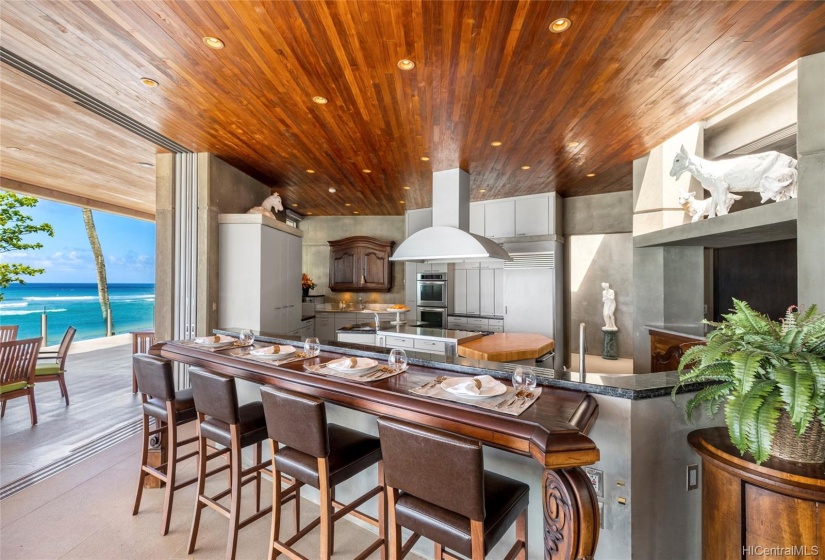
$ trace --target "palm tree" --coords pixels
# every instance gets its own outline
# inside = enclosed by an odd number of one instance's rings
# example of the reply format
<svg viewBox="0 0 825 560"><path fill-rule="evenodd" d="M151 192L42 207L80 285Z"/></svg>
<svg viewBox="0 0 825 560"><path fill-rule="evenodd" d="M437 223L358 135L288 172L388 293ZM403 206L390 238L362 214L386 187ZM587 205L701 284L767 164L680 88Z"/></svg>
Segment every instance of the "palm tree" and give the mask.
<svg viewBox="0 0 825 560"><path fill-rule="evenodd" d="M96 270L99 298L104 322L106 322L110 309L105 262L97 234L91 210L88 208L82 208L83 218L87 234L94 257ZM107 335L111 334L107 330Z"/></svg>

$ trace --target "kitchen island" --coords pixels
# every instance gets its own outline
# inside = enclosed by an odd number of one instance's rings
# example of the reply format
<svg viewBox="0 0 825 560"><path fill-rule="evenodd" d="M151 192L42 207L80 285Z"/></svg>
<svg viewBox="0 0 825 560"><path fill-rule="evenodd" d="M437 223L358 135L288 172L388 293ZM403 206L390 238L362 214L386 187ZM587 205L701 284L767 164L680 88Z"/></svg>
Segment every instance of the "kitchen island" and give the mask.
<svg viewBox="0 0 825 560"><path fill-rule="evenodd" d="M687 491L685 484L687 466L701 462L687 442L687 434L699 428L725 425L721 413L713 417L696 414L693 422L688 422L684 413L684 403L705 384L690 384L680 389L673 400L670 393L679 379L675 371L639 375L614 375L589 372L583 382L577 373L536 367L537 381L544 391L562 389L591 396L598 404L598 417L586 435L598 448L599 460L584 469L594 481L601 523L595 560L664 558L701 559L701 491ZM543 468L533 457L507 451L485 440L484 454L485 468L526 482L531 486L529 559L542 558L547 542L543 539L545 511L542 507L548 491L543 482ZM427 371L430 375L487 374L508 383L516 366L511 364L432 355L428 359L408 351L409 361L415 371ZM328 408L329 420L374 434L375 416L358 412L346 404ZM334 355L363 356L386 362L390 349L333 341L322 341L322 351ZM303 342L295 337L263 334L257 341L299 345ZM246 399L259 398L258 385L240 382L239 397ZM433 550L420 542L414 550L429 558ZM239 329L218 329L215 333L237 335ZM500 558L504 553L495 549L489 557ZM494 437L484 426L480 431L489 438ZM510 421L528 420L529 416L522 415ZM547 558L559 558L551 553Z"/></svg>

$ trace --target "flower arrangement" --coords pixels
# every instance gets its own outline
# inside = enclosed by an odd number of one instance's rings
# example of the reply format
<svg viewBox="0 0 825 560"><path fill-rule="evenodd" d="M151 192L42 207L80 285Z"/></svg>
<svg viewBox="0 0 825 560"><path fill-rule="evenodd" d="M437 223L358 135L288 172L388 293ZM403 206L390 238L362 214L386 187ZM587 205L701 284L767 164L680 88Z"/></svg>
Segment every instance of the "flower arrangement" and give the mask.
<svg viewBox="0 0 825 560"><path fill-rule="evenodd" d="M308 291L313 289L317 286L312 279L305 273L303 273L301 282L303 290Z"/></svg>

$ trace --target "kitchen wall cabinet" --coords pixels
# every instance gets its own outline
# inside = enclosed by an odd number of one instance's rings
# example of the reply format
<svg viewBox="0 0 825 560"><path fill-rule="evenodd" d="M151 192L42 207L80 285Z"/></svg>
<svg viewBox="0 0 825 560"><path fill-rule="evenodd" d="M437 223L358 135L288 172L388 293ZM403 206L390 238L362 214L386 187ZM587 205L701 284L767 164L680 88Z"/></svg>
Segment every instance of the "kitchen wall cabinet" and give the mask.
<svg viewBox="0 0 825 560"><path fill-rule="evenodd" d="M355 236L330 242L330 277L329 282L330 290L334 292L389 292L392 287L392 265L389 259L394 241L385 241L363 236Z"/></svg>
<svg viewBox="0 0 825 560"><path fill-rule="evenodd" d="M485 235L485 206L481 204L475 204L471 203L470 208L470 219L469 228L471 233L483 236Z"/></svg>
<svg viewBox="0 0 825 560"><path fill-rule="evenodd" d="M484 208L484 228L485 236L492 239L498 238L515 237L515 204L513 199L505 199L485 203Z"/></svg>
<svg viewBox="0 0 825 560"><path fill-rule="evenodd" d="M515 199L515 236L547 235L553 232L550 226L551 213L550 212L550 195L544 195L536 197L520 198Z"/></svg>
<svg viewBox="0 0 825 560"><path fill-rule="evenodd" d="M218 320L221 327L247 328L277 334L286 334L301 328L302 233L298 230L274 220L255 223L244 223L244 216L224 215L219 218L219 297Z"/></svg>
<svg viewBox="0 0 825 560"><path fill-rule="evenodd" d="M448 263L416 263L416 269L417 273L444 272L448 271Z"/></svg>

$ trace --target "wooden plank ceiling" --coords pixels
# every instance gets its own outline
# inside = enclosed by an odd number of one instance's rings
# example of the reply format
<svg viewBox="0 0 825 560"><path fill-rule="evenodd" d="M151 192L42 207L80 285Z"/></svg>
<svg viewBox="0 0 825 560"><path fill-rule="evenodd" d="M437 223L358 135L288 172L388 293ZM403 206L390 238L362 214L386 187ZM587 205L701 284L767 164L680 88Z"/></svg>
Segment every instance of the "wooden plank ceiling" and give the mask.
<svg viewBox="0 0 825 560"><path fill-rule="evenodd" d="M431 171L459 167L470 171L473 201L551 191L573 196L631 189L631 162L681 129L714 112L796 58L825 50L825 2L719 1L644 2L570 1L563 2L353 1L143 1L59 2L18 0L4 3L1 16L2 46L194 151L210 151L273 187L302 214L329 215L350 213L390 215L430 204ZM548 26L558 17L570 17L573 26L562 34L549 33ZM222 50L209 49L201 38L214 35L226 43ZM417 63L414 69L402 72L395 64L406 57ZM156 80L160 87L148 88L140 83L143 76ZM328 98L326 106L312 103L313 95Z"/></svg>

